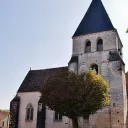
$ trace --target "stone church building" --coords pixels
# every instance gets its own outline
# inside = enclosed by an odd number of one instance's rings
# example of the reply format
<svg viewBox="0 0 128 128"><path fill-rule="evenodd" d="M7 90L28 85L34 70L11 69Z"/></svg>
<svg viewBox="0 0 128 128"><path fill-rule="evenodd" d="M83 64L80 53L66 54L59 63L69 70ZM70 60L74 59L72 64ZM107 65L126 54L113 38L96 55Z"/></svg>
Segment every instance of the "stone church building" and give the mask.
<svg viewBox="0 0 128 128"><path fill-rule="evenodd" d="M57 73L67 70L73 71L75 73L80 73L84 71L89 71L90 68L94 70L103 76L105 80L109 83L111 91L110 92L111 98L111 102L109 106L99 111L95 114L90 116L90 124L91 124L90 128L126 128L127 104L126 86L125 73L125 65L123 61L123 54L122 50L123 46L117 31L112 24L110 19L103 5L101 0L92 0L92 2L83 18L75 32L72 38L73 46L72 56L69 62L67 67L61 67L49 69L35 70L30 70L27 74L25 78L19 88L17 94L14 98L10 103L10 121L9 128L71 128L71 121L66 117L62 116L55 112L50 110L46 105L45 107L43 103L40 99L40 95L41 97L40 91L44 83L45 79L52 76ZM82 119L79 120L82 122Z"/></svg>

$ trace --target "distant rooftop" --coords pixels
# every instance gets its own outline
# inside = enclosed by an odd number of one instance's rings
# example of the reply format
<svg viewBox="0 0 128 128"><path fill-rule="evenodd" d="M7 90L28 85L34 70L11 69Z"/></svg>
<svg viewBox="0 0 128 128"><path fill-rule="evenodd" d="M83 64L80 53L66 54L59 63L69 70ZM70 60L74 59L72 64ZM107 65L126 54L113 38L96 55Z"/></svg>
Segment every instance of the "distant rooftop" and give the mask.
<svg viewBox="0 0 128 128"><path fill-rule="evenodd" d="M9 112L1 111L0 112L0 120L2 120L8 116Z"/></svg>

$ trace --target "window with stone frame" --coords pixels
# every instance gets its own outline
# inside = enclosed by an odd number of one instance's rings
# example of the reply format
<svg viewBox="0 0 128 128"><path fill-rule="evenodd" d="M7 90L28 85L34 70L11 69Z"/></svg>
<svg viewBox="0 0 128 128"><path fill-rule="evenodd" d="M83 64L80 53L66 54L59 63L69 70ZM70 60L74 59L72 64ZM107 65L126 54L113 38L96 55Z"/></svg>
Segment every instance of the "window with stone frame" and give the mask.
<svg viewBox="0 0 128 128"><path fill-rule="evenodd" d="M31 103L29 103L26 108L26 121L33 121L33 113L34 109Z"/></svg>
<svg viewBox="0 0 128 128"><path fill-rule="evenodd" d="M54 121L62 121L62 115L56 112L54 112Z"/></svg>
<svg viewBox="0 0 128 128"><path fill-rule="evenodd" d="M87 53L91 52L91 42L89 40L86 42L85 49L85 53Z"/></svg>
<svg viewBox="0 0 128 128"><path fill-rule="evenodd" d="M97 51L102 51L103 49L103 40L102 39L98 39L97 42Z"/></svg>

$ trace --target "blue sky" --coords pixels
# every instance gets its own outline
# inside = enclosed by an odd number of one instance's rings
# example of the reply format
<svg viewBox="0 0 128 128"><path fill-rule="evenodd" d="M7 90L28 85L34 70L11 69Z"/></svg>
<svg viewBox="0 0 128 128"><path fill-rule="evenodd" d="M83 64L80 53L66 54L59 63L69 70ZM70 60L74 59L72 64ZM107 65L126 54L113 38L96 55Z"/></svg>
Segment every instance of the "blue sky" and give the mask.
<svg viewBox="0 0 128 128"><path fill-rule="evenodd" d="M0 61L0 109L9 109L9 103L16 93L16 92L28 71L30 70L30 66L33 69L41 69L54 67L63 66L67 65L72 53L72 40L71 38L84 15L91 1L92 0L0 0ZM127 51L128 45L128 34L125 33L126 29L128 26L128 10L127 6L128 4L128 0L102 0L115 28L117 28L123 44L124 46L124 60L126 64L126 71L128 71L128 49Z"/></svg>

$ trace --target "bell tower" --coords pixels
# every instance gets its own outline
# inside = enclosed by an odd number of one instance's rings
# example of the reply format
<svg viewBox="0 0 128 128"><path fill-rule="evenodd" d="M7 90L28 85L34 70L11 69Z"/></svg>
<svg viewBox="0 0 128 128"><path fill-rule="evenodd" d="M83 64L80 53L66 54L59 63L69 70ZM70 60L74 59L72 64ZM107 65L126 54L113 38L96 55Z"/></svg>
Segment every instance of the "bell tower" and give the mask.
<svg viewBox="0 0 128 128"><path fill-rule="evenodd" d="M107 107L102 110L101 110L96 114L92 116L90 116L90 121L92 125L92 127L103 128L126 128L127 98L126 92L125 71L125 65L123 61L123 53L122 51L123 45L118 34L117 30L114 28L101 0L93 0L85 15L79 25L72 38L73 42L73 46L72 57L69 63L69 70L74 72L76 73L80 73L84 71L89 71L89 69L95 70L95 71L103 76L105 80L109 83L110 89L111 101L110 106Z"/></svg>

